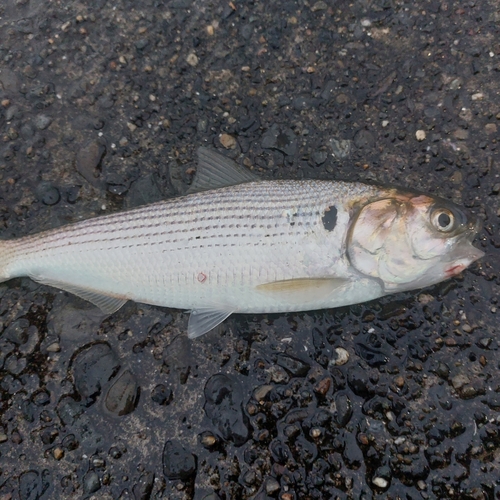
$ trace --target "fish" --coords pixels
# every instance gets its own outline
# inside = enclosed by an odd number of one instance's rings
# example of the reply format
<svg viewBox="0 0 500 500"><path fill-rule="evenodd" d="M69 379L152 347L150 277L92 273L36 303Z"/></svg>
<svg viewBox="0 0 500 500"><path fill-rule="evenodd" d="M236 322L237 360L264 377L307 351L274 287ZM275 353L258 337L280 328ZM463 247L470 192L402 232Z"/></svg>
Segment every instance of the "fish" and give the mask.
<svg viewBox="0 0 500 500"><path fill-rule="evenodd" d="M457 275L485 254L471 244L481 225L477 218L452 202L412 190L335 180L266 180L212 149L201 147L197 151L199 167L187 194L126 211L101 216L20 238L0 241L0 281L26 276L37 282L69 292L91 302L107 314L113 314L129 300L157 306L189 310L188 337L196 338L210 331L234 313L267 314L334 308L373 300L389 294L427 287Z"/></svg>

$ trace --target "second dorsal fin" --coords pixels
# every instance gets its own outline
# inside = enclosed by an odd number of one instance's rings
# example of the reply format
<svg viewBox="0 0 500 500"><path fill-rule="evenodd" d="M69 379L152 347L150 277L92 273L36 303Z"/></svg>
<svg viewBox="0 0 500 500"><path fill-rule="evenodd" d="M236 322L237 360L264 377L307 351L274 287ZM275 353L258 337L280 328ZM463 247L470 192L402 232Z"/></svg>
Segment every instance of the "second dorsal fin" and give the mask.
<svg viewBox="0 0 500 500"><path fill-rule="evenodd" d="M254 181L260 179L255 174L243 168L231 159L205 147L201 147L197 149L198 161L198 167L193 181L187 193L189 194L207 190L214 189Z"/></svg>

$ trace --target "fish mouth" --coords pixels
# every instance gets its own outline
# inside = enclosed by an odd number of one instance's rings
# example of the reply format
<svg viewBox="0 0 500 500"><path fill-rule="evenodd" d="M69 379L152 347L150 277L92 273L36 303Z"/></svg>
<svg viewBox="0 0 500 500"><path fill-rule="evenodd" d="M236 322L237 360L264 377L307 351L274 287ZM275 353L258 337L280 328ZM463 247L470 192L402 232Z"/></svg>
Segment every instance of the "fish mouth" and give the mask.
<svg viewBox="0 0 500 500"><path fill-rule="evenodd" d="M454 251L450 253L449 258L450 264L444 271L447 277L455 276L460 273L470 265L485 255L486 253L471 244L482 227L482 222L476 218L475 220L470 222L466 231L456 243Z"/></svg>

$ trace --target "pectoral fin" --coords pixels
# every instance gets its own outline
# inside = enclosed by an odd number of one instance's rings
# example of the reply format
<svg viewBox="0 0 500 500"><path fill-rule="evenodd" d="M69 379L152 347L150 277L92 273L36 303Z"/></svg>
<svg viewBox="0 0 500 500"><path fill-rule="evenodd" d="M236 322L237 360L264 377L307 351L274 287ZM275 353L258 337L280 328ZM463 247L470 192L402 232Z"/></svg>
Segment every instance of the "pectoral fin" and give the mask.
<svg viewBox="0 0 500 500"><path fill-rule="evenodd" d="M255 288L259 291L273 295L277 295L294 302L301 302L305 304L322 299L343 287L350 280L343 278L329 277L323 278L302 278L272 282L259 285Z"/></svg>
<svg viewBox="0 0 500 500"><path fill-rule="evenodd" d="M222 308L220 309L213 307L207 307L203 308L199 308L191 311L188 324L188 338L196 338L208 332L224 321L234 311Z"/></svg>
<svg viewBox="0 0 500 500"><path fill-rule="evenodd" d="M120 297L106 295L100 292L73 285L48 278L44 278L32 275L30 278L39 283L57 288L73 294L92 303L101 309L105 314L111 314L115 312L119 309L126 303L128 299Z"/></svg>

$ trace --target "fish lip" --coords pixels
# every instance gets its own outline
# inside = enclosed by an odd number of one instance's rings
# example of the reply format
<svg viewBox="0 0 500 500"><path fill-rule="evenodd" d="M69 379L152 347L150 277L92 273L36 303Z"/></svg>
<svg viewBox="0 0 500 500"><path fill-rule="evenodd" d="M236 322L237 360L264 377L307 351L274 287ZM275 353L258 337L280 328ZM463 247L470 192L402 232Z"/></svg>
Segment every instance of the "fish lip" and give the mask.
<svg viewBox="0 0 500 500"><path fill-rule="evenodd" d="M465 232L457 240L454 251L450 253L449 258L450 266L445 269L446 275L450 277L460 273L474 262L485 256L485 252L474 246L472 243L483 226L482 221L478 218L474 218L474 220L470 221Z"/></svg>

